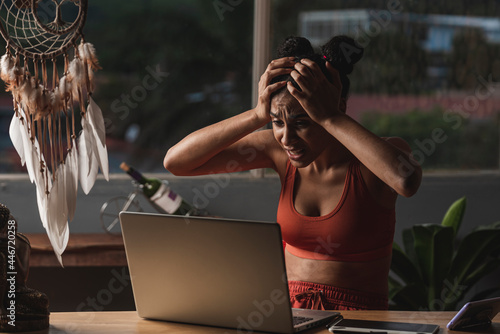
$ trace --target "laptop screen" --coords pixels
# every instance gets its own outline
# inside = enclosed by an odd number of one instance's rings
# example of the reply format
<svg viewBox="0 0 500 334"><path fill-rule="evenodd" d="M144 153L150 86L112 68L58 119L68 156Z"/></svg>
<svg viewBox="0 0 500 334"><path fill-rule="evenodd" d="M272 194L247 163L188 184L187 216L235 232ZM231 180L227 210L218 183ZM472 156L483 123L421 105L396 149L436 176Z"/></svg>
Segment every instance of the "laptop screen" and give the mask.
<svg viewBox="0 0 500 334"><path fill-rule="evenodd" d="M121 212L120 218L136 306L140 317L163 320L235 328L246 331L253 330L277 332L291 332L291 312L283 253L280 228L277 223L201 217L191 217L141 213Z"/></svg>

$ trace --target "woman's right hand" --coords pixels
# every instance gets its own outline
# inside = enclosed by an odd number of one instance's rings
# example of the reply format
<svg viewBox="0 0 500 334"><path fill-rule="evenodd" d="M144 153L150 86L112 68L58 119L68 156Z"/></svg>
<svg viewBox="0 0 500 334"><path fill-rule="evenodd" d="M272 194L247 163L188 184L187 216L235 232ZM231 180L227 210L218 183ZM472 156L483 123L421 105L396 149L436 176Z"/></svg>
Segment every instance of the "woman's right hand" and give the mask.
<svg viewBox="0 0 500 334"><path fill-rule="evenodd" d="M263 124L267 124L271 120L270 111L271 94L286 85L286 81L282 81L271 84L272 79L278 76L283 75L290 74L294 69L295 62L294 57L286 57L283 58L272 60L267 67L263 75L261 76L258 87L258 101L255 110L258 119L262 121Z"/></svg>

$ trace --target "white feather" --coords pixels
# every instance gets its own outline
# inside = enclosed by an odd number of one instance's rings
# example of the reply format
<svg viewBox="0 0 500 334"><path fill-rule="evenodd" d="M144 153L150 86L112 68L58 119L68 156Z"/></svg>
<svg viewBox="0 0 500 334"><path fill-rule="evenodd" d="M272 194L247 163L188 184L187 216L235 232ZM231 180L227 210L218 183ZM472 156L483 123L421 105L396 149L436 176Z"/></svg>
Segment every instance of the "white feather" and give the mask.
<svg viewBox="0 0 500 334"><path fill-rule="evenodd" d="M73 140L73 145L71 151L69 151L66 157L65 166L66 172L65 170L66 181L65 179L66 187L66 197L68 212L68 220L71 221L73 220L76 209L76 204L78 185L78 159L75 140Z"/></svg>
<svg viewBox="0 0 500 334"><path fill-rule="evenodd" d="M67 210L66 191L65 182L66 181L65 170L63 166L59 165L55 173L54 182L48 196L52 217L56 218L52 222L48 222L57 228L55 230L59 236L64 230L68 217Z"/></svg>
<svg viewBox="0 0 500 334"><path fill-rule="evenodd" d="M39 213L40 218L42 222L43 227L46 229L48 228L47 225L47 215L46 217L47 211L47 197L43 190L41 192L41 187L37 186L36 192L37 198L37 202Z"/></svg>
<svg viewBox="0 0 500 334"><path fill-rule="evenodd" d="M39 212L40 217L42 221L42 225L47 229L48 221L47 215L48 209L48 195L46 191L52 189L52 176L50 171L46 167L42 173L40 163L42 160L45 166L46 166L46 162L43 156L41 158L38 152L39 152L39 143L35 138L35 142L32 145L32 158L37 172L34 175L34 182L36 186L37 200Z"/></svg>
<svg viewBox="0 0 500 334"><path fill-rule="evenodd" d="M78 89L81 88L86 87L86 82L85 69L83 61L80 58L76 57L69 64L67 77L71 82L74 96L78 96Z"/></svg>
<svg viewBox="0 0 500 334"><path fill-rule="evenodd" d="M0 78L7 83L13 82L16 78L15 73L15 63L14 59L9 55L11 54L5 53L0 59Z"/></svg>
<svg viewBox="0 0 500 334"><path fill-rule="evenodd" d="M22 123L19 117L14 113L9 129L9 134L14 147L16 150L21 160L21 165L25 165L25 157L23 137L21 131L24 131L22 127L23 127Z"/></svg>
<svg viewBox="0 0 500 334"><path fill-rule="evenodd" d="M72 91L72 89L71 80L66 76L64 76L60 78L59 85L59 91L63 100L66 100L70 95Z"/></svg>
<svg viewBox="0 0 500 334"><path fill-rule="evenodd" d="M70 63L68 69L68 76L72 82L76 80L77 82L82 81L82 83L85 79L85 73L84 64L81 58L77 57L75 57Z"/></svg>
<svg viewBox="0 0 500 334"><path fill-rule="evenodd" d="M100 108L90 96L89 100L89 104L87 108L87 113L91 127L95 130L97 137L102 145L105 146L106 144L105 140L106 138L106 131L104 119Z"/></svg>
<svg viewBox="0 0 500 334"><path fill-rule="evenodd" d="M89 83L89 87L87 87L91 93L95 88L94 79L94 71L101 68L99 64L98 60L94 46L90 43L84 43L83 39L79 46L79 52L80 56L83 61L87 66L87 71Z"/></svg>
<svg viewBox="0 0 500 334"><path fill-rule="evenodd" d="M46 194L46 189L51 189L52 187L51 176L51 172L45 171L49 174L47 176L42 173L38 173L36 183L35 181L36 186L37 200L40 219L41 217L43 227L46 229L48 228L48 220L47 216L48 208L48 194ZM49 184L46 185L47 180Z"/></svg>
<svg viewBox="0 0 500 334"><path fill-rule="evenodd" d="M107 181L109 181L109 167L108 158L105 139L106 131L101 109L99 107L91 97L90 102L87 111L87 116L89 120L89 123L92 129L92 133L94 137L92 150L97 160L102 173Z"/></svg>
<svg viewBox="0 0 500 334"><path fill-rule="evenodd" d="M93 139L92 130L88 121L85 121L85 118L82 118L82 130L80 133L78 140L78 150L79 162L78 171L80 184L85 194L89 193L93 186L97 177L98 168L98 164L95 158L95 156L92 152L92 148L94 145L92 142Z"/></svg>
<svg viewBox="0 0 500 334"><path fill-rule="evenodd" d="M80 56L88 65L91 69L95 70L100 68L96 54L95 47L90 43L85 43L81 42L78 48Z"/></svg>
<svg viewBox="0 0 500 334"><path fill-rule="evenodd" d="M67 217L66 202L61 200L64 196L64 175L62 175L63 168L58 168L55 174L55 181L47 198L47 209L46 213L47 221L47 226L46 228L49 239L60 264L63 266L62 259L62 254L66 248L69 237L69 231Z"/></svg>
<svg viewBox="0 0 500 334"><path fill-rule="evenodd" d="M79 165L79 170L85 171L84 176L88 176L89 172L91 169L93 155L92 148L94 146L92 142L94 138L91 136L92 130L88 121L86 117L82 117L81 121L82 129L79 136L78 140L79 160L80 164Z"/></svg>
<svg viewBox="0 0 500 334"><path fill-rule="evenodd" d="M38 173L40 168L38 167L39 163L38 158L38 153L36 150L36 148L31 141L27 123L25 114L22 108L19 105L18 111L25 121L20 123L21 127L19 132L22 138L23 144L24 154L23 154L28 174L32 183L36 180L36 173Z"/></svg>

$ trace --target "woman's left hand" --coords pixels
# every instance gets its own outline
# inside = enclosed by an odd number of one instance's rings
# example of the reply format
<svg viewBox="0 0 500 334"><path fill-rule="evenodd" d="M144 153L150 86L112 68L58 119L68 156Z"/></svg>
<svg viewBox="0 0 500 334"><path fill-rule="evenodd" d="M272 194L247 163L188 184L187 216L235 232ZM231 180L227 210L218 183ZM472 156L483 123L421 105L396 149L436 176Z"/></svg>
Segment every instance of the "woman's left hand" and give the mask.
<svg viewBox="0 0 500 334"><path fill-rule="evenodd" d="M342 86L338 72L327 61L326 65L332 76L333 83L330 83L319 67L314 61L305 58L295 64L294 69L291 75L302 91L295 88L290 81L287 86L289 92L296 98L312 120L321 125L323 123L330 120L335 116L344 113L341 109L341 94Z"/></svg>

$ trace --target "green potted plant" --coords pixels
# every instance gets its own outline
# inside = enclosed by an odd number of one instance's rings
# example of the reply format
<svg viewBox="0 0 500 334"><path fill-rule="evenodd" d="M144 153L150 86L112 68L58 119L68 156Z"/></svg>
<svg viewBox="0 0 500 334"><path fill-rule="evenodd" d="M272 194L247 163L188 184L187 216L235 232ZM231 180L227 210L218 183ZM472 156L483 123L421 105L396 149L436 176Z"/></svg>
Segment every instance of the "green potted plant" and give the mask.
<svg viewBox="0 0 500 334"><path fill-rule="evenodd" d="M393 255L389 280L389 296L391 309L412 310L456 310L459 303L477 282L486 275L497 269L500 265L500 222L487 225L479 226L459 240L457 236L466 208L466 198L464 197L454 202L449 208L440 224L427 224L415 225L403 231L403 249L395 242L393 246ZM483 299L500 290L500 285L477 293L471 300Z"/></svg>

